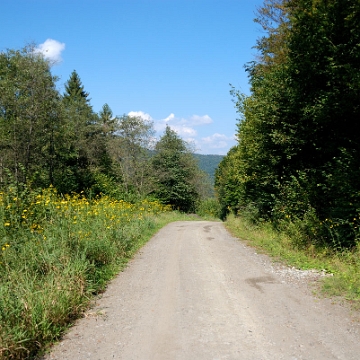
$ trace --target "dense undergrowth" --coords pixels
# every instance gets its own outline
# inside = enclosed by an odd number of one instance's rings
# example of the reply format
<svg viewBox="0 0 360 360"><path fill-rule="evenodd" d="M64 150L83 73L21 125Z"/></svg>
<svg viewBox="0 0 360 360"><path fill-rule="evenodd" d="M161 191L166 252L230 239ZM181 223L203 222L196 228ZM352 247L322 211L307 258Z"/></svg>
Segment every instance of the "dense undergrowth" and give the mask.
<svg viewBox="0 0 360 360"><path fill-rule="evenodd" d="M225 223L227 228L236 236L245 240L251 245L257 247L278 260L301 269L311 269L324 270L334 276L324 277L321 289L323 294L327 296L338 296L349 301L353 305L358 309L360 305L360 244L350 249L335 249L332 247L307 245L302 241L298 241L302 238L302 234L301 224L290 222L283 224L282 229L274 229L274 226L268 222L255 222L248 218L245 213L245 216L239 216L229 215Z"/></svg>
<svg viewBox="0 0 360 360"><path fill-rule="evenodd" d="M157 202L144 201L133 204L101 197L90 200L81 195L59 196L53 188L36 193L24 191L20 193L11 188L7 192L0 195L0 237L1 241L0 262L0 359L17 359L32 358L49 344L57 339L73 320L80 316L88 305L92 296L104 290L106 284L121 268L130 256L164 224L174 220L175 215L170 209Z"/></svg>
<svg viewBox="0 0 360 360"><path fill-rule="evenodd" d="M216 198L207 198L198 203L197 207L196 208L196 213L203 218L207 220L213 220L220 219L221 212L221 208L219 203Z"/></svg>

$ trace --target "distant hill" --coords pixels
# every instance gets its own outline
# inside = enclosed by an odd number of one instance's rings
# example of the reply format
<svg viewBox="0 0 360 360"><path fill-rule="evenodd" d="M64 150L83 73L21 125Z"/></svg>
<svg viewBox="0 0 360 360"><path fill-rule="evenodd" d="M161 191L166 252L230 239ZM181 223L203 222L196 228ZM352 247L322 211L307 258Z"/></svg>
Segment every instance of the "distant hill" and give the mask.
<svg viewBox="0 0 360 360"><path fill-rule="evenodd" d="M196 159L197 159L199 167L201 170L208 174L211 180L212 184L214 184L215 178L215 171L221 161L224 157L224 155L209 155L197 154L193 154ZM155 151L151 150L149 150L150 157L151 155L152 157L155 153Z"/></svg>
<svg viewBox="0 0 360 360"><path fill-rule="evenodd" d="M218 165L224 157L223 155L212 155L194 154L195 158L198 160L199 168L205 172L209 174L211 181L214 182L215 170L218 166Z"/></svg>

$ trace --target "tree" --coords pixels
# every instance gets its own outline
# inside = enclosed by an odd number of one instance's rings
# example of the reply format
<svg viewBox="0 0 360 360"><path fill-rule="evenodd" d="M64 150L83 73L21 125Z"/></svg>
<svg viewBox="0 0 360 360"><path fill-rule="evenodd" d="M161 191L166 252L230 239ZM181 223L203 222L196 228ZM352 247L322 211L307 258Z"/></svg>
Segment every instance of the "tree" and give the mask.
<svg viewBox="0 0 360 360"><path fill-rule="evenodd" d="M106 137L111 136L113 136L115 131L116 131L116 122L117 118L113 117L113 113L109 105L107 103L103 105L102 109L99 113L98 122L102 136Z"/></svg>
<svg viewBox="0 0 360 360"><path fill-rule="evenodd" d="M71 74L69 79L65 85L65 92L63 96L63 102L66 104L72 105L76 104L79 112L83 112L86 111L91 112L90 99L88 99L89 93L85 91L80 78L76 71L74 69Z"/></svg>
<svg viewBox="0 0 360 360"><path fill-rule="evenodd" d="M239 171L239 167L238 146L236 146L231 148L226 156L222 160L219 164L216 170L215 175L215 185L216 193L220 206L221 211L220 216L224 220L231 209L236 214L239 210L239 205L241 202L241 197L240 192L243 190L241 185L242 185L238 178Z"/></svg>
<svg viewBox="0 0 360 360"><path fill-rule="evenodd" d="M94 126L94 131L93 135L90 140L92 143L91 149L93 153L92 152L91 156L93 164L97 166L98 171L106 175L110 176L114 176L113 165L113 160L110 153L110 145L115 136L117 118L113 116L112 110L108 104L104 104L101 111L96 119L97 120Z"/></svg>
<svg viewBox="0 0 360 360"><path fill-rule="evenodd" d="M152 158L152 165L156 180L156 188L153 193L162 203L171 205L176 209L187 212L194 211L196 203L199 198L199 192L196 187L196 183L200 172L195 159L192 154L188 144L183 140L168 126L167 126L163 136L159 140L155 147L155 154Z"/></svg>
<svg viewBox="0 0 360 360"><path fill-rule="evenodd" d="M285 63L288 54L287 41L290 32L289 9L290 0L264 0L263 5L257 9L257 17L253 20L260 25L265 33L265 35L259 38L255 47L259 52L257 58L257 70L268 71L274 66Z"/></svg>
<svg viewBox="0 0 360 360"><path fill-rule="evenodd" d="M65 139L61 155L62 159L63 168L58 170L66 176L61 183L56 184L58 188L61 192L68 192L73 191L78 192L90 188L94 181L92 168L96 166L97 161L94 148L96 144L93 140L95 138L97 123L97 115L94 113L90 104L89 93L86 92L79 76L74 69L71 75L65 86L65 92L63 96L63 105L66 118Z"/></svg>
<svg viewBox="0 0 360 360"><path fill-rule="evenodd" d="M290 108L296 122L294 137L301 138L303 143L293 161L297 169L307 173L307 190L310 201L321 221L330 218L337 222L337 243L341 245L352 246L354 241L353 219L357 217L360 203L360 169L360 143L359 139L360 125L359 121L360 115L360 51L358 47L360 40L360 3L347 0L323 1L298 0L291 9L291 17L292 27L288 45L289 49L288 66L288 82L291 86ZM333 233L325 236L333 243Z"/></svg>
<svg viewBox="0 0 360 360"><path fill-rule="evenodd" d="M117 196L119 193L119 187L120 177L116 170L116 159L113 158L111 153L112 145L115 139L116 124L117 118L113 116L112 110L108 104L104 104L98 116L94 117L94 124L89 125L88 127L91 132L89 132L86 139L87 143L87 154L89 161L89 169L91 173L92 181L90 190L92 194L105 194L113 196Z"/></svg>
<svg viewBox="0 0 360 360"><path fill-rule="evenodd" d="M150 162L150 151L153 147L154 135L153 123L138 117L125 115L116 118L115 129L115 135L111 141L110 146L110 152L121 179L123 188L125 192L134 194L140 197L144 197L153 190Z"/></svg>
<svg viewBox="0 0 360 360"><path fill-rule="evenodd" d="M355 223L360 205L360 143L359 138L360 124L358 120L360 116L360 52L357 45L360 40L360 3L346 0L266 0L257 20L268 33L258 41L257 48L260 54L257 61L245 66L250 78L251 96L245 97L234 89L237 110L243 115L238 127L239 145L223 164L219 174L229 174L219 180L220 190L229 189L231 195L226 203L236 209L250 205L256 208L260 217L276 222L290 218L305 219L310 213L315 215L318 224L316 241L321 241L342 246L353 246L355 237ZM337 224L335 231L322 225L328 219ZM228 168L236 160L236 176ZM236 191L230 186L235 177L237 184Z"/></svg>
<svg viewBox="0 0 360 360"><path fill-rule="evenodd" d="M57 78L51 75L49 63L39 54L34 52L34 45L29 45L21 50L8 50L0 54L0 179L2 183L5 179L4 172L6 168L10 171L16 182L31 182L36 186L47 186L55 181L55 170L58 165L57 154L62 141L61 137L63 129L63 119L59 95L55 87Z"/></svg>

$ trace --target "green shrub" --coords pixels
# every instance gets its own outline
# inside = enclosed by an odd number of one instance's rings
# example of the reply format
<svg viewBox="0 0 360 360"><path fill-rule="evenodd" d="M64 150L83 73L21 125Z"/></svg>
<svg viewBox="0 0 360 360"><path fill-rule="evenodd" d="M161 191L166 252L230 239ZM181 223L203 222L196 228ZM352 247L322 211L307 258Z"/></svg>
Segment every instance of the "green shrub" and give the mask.
<svg viewBox="0 0 360 360"><path fill-rule="evenodd" d="M220 218L221 212L221 207L217 199L213 198L209 198L199 202L196 208L196 213L200 216L206 218L208 217L213 218Z"/></svg>

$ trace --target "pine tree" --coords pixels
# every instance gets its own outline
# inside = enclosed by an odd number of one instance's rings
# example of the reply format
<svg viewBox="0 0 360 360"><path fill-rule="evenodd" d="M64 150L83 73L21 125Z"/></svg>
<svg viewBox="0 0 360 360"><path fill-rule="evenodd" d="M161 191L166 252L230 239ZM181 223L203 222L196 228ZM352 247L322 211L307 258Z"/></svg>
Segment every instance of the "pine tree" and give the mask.
<svg viewBox="0 0 360 360"><path fill-rule="evenodd" d="M107 136L111 136L114 134L116 125L116 119L117 118L113 117L113 113L109 105L107 103L103 105L102 109L99 113L98 121L99 129L102 135L106 137Z"/></svg>
<svg viewBox="0 0 360 360"><path fill-rule="evenodd" d="M89 105L90 99L88 99L89 94L85 91L80 78L76 71L74 70L71 74L69 79L65 85L65 92L63 96L64 102L66 104L72 104L77 102L84 105Z"/></svg>
<svg viewBox="0 0 360 360"><path fill-rule="evenodd" d="M59 174L63 181L60 181L57 186L61 192L65 192L74 191L78 192L90 188L94 181L93 175L91 171L91 166L94 162L92 137L94 137L97 119L97 115L94 113L90 104L89 93L85 91L80 78L75 69L65 85L65 92L63 96L63 103L66 119L65 141L62 153L62 162L64 167ZM66 177L60 174L66 173Z"/></svg>
<svg viewBox="0 0 360 360"><path fill-rule="evenodd" d="M96 119L96 123L94 125L94 130L93 134L89 140L91 143L90 147L92 151L91 156L91 161L94 166L97 173L101 173L106 176L114 176L114 169L113 165L114 159L112 159L110 149L115 138L115 135L117 118L113 116L113 112L108 104L104 104Z"/></svg>
<svg viewBox="0 0 360 360"><path fill-rule="evenodd" d="M172 205L176 209L187 212L194 211L196 203L199 198L199 193L196 188L196 182L199 171L196 161L189 148L186 142L179 137L168 125L163 135L155 147L155 154L152 159L152 165L154 170L156 181L156 189L153 194L163 203Z"/></svg>

